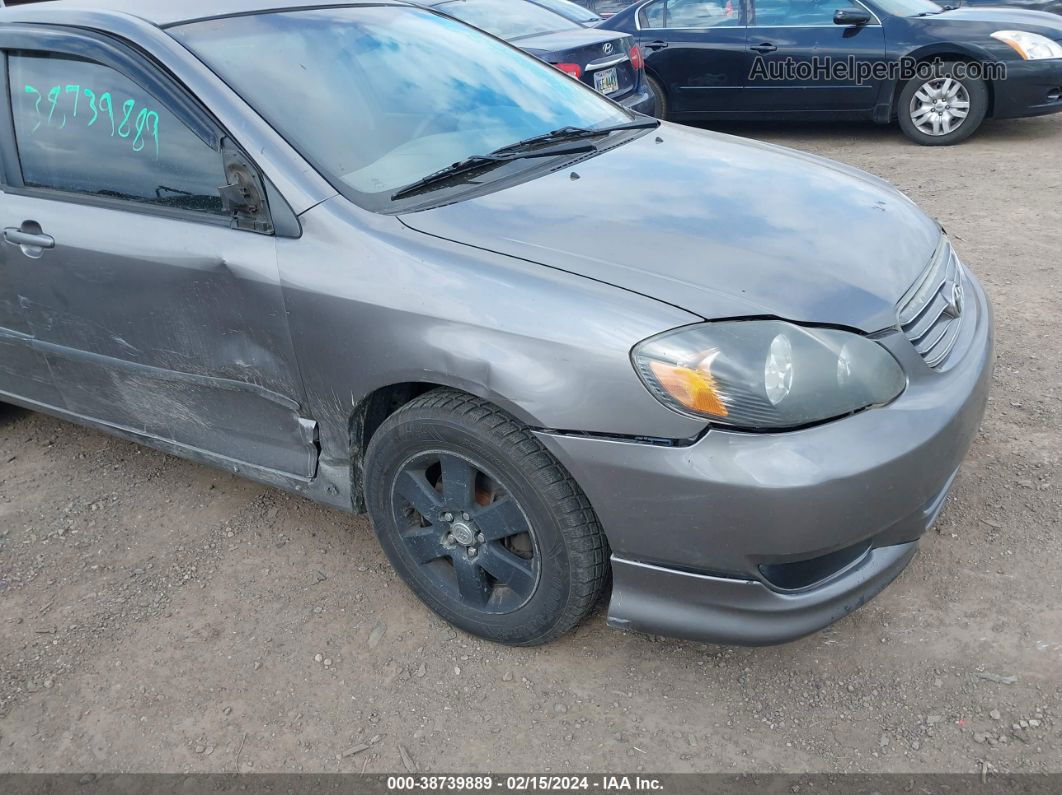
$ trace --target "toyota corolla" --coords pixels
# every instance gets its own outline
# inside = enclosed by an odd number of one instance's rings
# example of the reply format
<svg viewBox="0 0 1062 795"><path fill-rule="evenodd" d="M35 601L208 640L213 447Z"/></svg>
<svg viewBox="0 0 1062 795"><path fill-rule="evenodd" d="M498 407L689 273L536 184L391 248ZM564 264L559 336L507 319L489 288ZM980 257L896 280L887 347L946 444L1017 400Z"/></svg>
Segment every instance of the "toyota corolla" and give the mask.
<svg viewBox="0 0 1062 795"><path fill-rule="evenodd" d="M287 0L274 11L260 0L67 0L0 11L4 74L0 270L0 398L234 472L346 511L368 511L383 548L406 583L433 610L467 632L514 645L546 642L578 624L611 586L608 622L617 627L715 641L760 645L814 632L866 602L903 571L939 510L982 417L990 378L991 317L984 293L937 223L880 179L818 157L640 117L540 61L447 15L405 3Z"/></svg>

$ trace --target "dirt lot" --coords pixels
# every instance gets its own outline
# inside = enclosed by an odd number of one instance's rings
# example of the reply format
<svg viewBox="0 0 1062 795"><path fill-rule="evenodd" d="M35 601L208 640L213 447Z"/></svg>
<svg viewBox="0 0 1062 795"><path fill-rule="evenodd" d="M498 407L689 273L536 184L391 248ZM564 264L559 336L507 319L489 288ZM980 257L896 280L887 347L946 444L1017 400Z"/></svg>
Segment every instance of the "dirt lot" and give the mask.
<svg viewBox="0 0 1062 795"><path fill-rule="evenodd" d="M829 630L788 646L763 649L724 648L618 633L605 627L601 609L574 634L546 648L514 651L459 635L419 605L389 569L368 523L227 475L38 415L7 409L0 420L0 771L381 771L390 770L509 771L981 771L1062 771L1062 391L1062 269L1062 117L993 124L961 147L933 150L908 144L896 130L856 125L726 128L840 159L890 179L941 220L987 287L997 312L999 362L989 414L938 526L909 570L875 602Z"/></svg>

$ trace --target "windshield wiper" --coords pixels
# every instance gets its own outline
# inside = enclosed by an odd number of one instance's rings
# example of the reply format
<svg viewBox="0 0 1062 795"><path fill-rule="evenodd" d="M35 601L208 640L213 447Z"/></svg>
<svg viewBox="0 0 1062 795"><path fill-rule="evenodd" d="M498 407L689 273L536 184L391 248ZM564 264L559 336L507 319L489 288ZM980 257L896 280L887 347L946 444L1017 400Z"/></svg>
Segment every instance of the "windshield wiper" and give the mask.
<svg viewBox="0 0 1062 795"><path fill-rule="evenodd" d="M603 136L617 131L654 128L660 124L657 119L642 119L636 121L599 128L587 128L568 126L510 144L499 148L485 155L473 155L435 172L400 189L391 196L392 201L420 193L461 174L490 168L504 162L520 159L584 153L593 151L597 148L590 143L555 146L543 146L547 144L560 144L564 142Z"/></svg>
<svg viewBox="0 0 1062 795"><path fill-rule="evenodd" d="M539 144L598 137L619 131L654 128L658 126L660 122L656 119L642 119L636 121L599 128L585 128L573 126L568 126L519 141L496 150L493 154L509 152L519 152Z"/></svg>
<svg viewBox="0 0 1062 795"><path fill-rule="evenodd" d="M391 197L393 201L432 189L434 186L466 173L488 169L513 160L585 153L595 151L595 147L589 143L564 146L545 147L528 151L514 151L508 146L485 155L473 155L430 174L396 191Z"/></svg>

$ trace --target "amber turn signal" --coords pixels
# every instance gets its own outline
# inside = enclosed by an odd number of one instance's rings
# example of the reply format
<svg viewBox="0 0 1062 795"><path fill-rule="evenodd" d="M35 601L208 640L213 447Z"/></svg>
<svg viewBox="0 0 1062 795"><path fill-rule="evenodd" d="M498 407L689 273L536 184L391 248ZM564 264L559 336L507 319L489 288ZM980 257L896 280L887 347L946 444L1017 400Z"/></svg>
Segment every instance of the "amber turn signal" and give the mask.
<svg viewBox="0 0 1062 795"><path fill-rule="evenodd" d="M668 394L682 405L692 410L705 414L721 417L728 416L728 410L720 398L716 388L716 383L710 371L710 358L702 361L696 370L687 367L656 361L649 362L650 368L658 383Z"/></svg>

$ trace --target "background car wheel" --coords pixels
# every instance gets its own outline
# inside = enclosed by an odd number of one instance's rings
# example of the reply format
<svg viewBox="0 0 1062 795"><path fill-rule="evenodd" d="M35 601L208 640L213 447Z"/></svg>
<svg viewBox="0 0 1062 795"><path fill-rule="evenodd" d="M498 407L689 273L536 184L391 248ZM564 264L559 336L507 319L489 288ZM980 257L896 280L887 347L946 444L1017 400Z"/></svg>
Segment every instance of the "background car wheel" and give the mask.
<svg viewBox="0 0 1062 795"><path fill-rule="evenodd" d="M454 390L438 389L419 397L390 416L372 437L367 451L365 491L369 512L382 547L405 582L436 613L465 631L498 642L515 645L546 643L572 628L593 608L603 590L608 570L608 546L593 509L575 481L524 424L486 401Z"/></svg>
<svg viewBox="0 0 1062 795"><path fill-rule="evenodd" d="M655 99L653 115L657 118L662 120L666 120L669 111L667 97L661 84L654 78L645 74L645 78L652 91Z"/></svg>
<svg viewBox="0 0 1062 795"><path fill-rule="evenodd" d="M946 62L938 65L932 78L917 77L905 85L899 97L897 111L900 127L911 140L922 145L949 145L961 142L973 134L983 121L988 108L988 89L982 80L964 75L957 76L957 62Z"/></svg>

